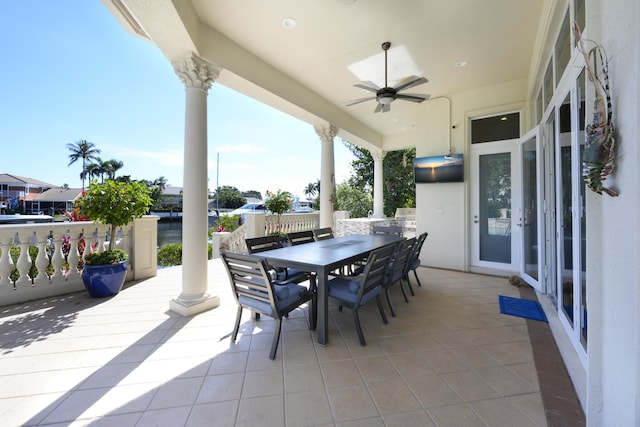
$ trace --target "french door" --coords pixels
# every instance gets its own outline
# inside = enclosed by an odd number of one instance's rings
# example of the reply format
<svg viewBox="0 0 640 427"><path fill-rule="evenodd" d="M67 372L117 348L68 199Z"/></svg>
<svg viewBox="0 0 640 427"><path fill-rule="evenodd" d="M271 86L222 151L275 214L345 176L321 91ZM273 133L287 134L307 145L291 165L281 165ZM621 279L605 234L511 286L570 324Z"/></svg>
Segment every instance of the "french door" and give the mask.
<svg viewBox="0 0 640 427"><path fill-rule="evenodd" d="M480 270L495 270L515 273L520 271L522 228L522 212L520 200L520 161L518 139L472 144L471 153L471 267Z"/></svg>

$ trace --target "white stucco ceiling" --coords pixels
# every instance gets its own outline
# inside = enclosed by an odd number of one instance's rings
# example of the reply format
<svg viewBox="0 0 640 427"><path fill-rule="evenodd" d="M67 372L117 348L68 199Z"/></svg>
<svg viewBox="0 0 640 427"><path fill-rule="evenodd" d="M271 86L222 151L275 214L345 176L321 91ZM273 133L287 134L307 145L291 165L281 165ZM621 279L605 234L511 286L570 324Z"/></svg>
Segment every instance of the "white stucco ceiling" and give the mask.
<svg viewBox="0 0 640 427"><path fill-rule="evenodd" d="M132 22L173 61L190 50L225 68L220 77L220 83L262 100L310 122L329 121L376 146L388 135L410 131L418 118L419 104L399 100L393 101L389 113L374 113L375 100L348 107L344 105L349 100L370 95L352 85L368 79L382 86L384 78L384 58L380 44L386 41L393 43L389 52L389 83L412 74L426 77L430 82L410 89L404 93L430 94L434 98L528 77L543 0L355 0L177 0L171 1L127 0L102 0L126 28ZM296 27L288 30L282 23L285 18L295 18ZM460 60L467 62L465 67L455 66Z"/></svg>

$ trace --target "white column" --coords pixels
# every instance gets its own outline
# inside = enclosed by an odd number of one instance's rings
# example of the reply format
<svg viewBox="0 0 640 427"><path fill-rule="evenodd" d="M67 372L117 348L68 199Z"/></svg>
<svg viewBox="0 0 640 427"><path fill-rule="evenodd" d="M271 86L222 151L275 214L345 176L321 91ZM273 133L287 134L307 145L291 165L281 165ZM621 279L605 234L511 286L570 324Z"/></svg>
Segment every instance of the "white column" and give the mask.
<svg viewBox="0 0 640 427"><path fill-rule="evenodd" d="M325 126L315 126L314 128L321 141L321 165L320 188L320 209L319 228L334 227L333 220L335 183L334 157L333 142L338 130L335 126L331 125Z"/></svg>
<svg viewBox="0 0 640 427"><path fill-rule="evenodd" d="M208 264L207 247L208 216L207 195L207 95L212 83L219 75L219 69L194 55L183 62L173 64L176 73L185 85L186 91L183 194L182 240L183 244L182 265L182 292L178 297L170 301L170 309L175 312L184 316L190 316L219 306L219 297L208 295L207 268Z"/></svg>
<svg viewBox="0 0 640 427"><path fill-rule="evenodd" d="M384 209L384 183L383 162L386 152L382 150L372 150L370 152L374 161L374 172L373 205L373 218L385 218Z"/></svg>

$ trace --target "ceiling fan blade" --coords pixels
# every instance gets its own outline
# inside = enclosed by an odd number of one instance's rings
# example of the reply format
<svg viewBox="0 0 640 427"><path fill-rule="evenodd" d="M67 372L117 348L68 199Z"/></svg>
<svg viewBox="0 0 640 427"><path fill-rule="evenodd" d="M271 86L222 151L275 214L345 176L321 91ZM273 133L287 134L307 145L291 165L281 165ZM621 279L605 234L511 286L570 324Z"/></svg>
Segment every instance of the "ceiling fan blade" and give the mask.
<svg viewBox="0 0 640 427"><path fill-rule="evenodd" d="M425 77L410 76L402 80L393 88L397 91L400 91L419 85L429 82Z"/></svg>
<svg viewBox="0 0 640 427"><path fill-rule="evenodd" d="M390 104L383 104L382 111L384 113L390 111Z"/></svg>
<svg viewBox="0 0 640 427"><path fill-rule="evenodd" d="M378 113L378 112L382 111L383 107L383 104L378 103L374 111L374 113Z"/></svg>
<svg viewBox="0 0 640 427"><path fill-rule="evenodd" d="M367 101L371 100L375 100L377 98L374 96L370 97L361 98L349 101L346 104L345 102L345 106L350 106Z"/></svg>
<svg viewBox="0 0 640 427"><path fill-rule="evenodd" d="M354 87L356 87L372 92L377 92L377 90L381 89L375 83L368 81L363 82L358 84L355 84Z"/></svg>
<svg viewBox="0 0 640 427"><path fill-rule="evenodd" d="M397 94L396 99L400 99L419 103L429 98L431 96L428 94Z"/></svg>

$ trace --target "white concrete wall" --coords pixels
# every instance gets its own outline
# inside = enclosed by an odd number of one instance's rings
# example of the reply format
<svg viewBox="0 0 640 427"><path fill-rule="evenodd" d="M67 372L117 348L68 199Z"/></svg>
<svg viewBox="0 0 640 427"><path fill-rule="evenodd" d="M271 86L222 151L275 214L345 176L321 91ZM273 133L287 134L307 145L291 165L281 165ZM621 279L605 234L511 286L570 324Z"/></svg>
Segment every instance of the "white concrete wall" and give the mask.
<svg viewBox="0 0 640 427"><path fill-rule="evenodd" d="M516 110L524 107L527 84L526 80L518 80L453 95L450 99L438 98L422 103L420 110L420 117L415 134L416 157L448 154L450 140L454 153L463 153L465 164L465 183L416 184L417 225L415 233L429 232L421 257L425 265L466 271L468 269L469 247L469 232L468 189L470 181L469 170L470 118Z"/></svg>
<svg viewBox="0 0 640 427"><path fill-rule="evenodd" d="M610 60L609 68L618 146L618 170L614 178L621 195L616 198L589 194L587 198L587 257L589 320L587 410L588 426L638 425L640 417L640 198L638 194L640 179L640 111L639 107L640 91L640 39L637 32L637 25L640 20L640 3L636 0L608 0L597 7L593 1L587 3L589 36L605 47ZM599 25L602 33L591 31Z"/></svg>

